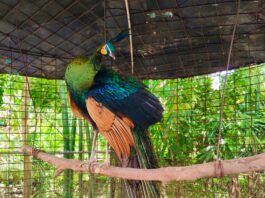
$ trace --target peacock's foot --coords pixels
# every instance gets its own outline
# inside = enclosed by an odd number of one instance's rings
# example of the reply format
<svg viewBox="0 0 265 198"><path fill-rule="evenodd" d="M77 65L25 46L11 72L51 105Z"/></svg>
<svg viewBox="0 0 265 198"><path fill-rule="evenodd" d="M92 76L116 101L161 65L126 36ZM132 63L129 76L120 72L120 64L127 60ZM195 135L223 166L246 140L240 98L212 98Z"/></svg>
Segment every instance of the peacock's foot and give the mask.
<svg viewBox="0 0 265 198"><path fill-rule="evenodd" d="M94 166L97 165L98 165L98 163L96 159L97 158L91 158L87 161L84 161L80 166L81 168L84 167L88 170L90 171L94 170Z"/></svg>
<svg viewBox="0 0 265 198"><path fill-rule="evenodd" d="M103 169L106 169L110 167L110 161L107 159L105 159L104 163L100 164L99 167Z"/></svg>

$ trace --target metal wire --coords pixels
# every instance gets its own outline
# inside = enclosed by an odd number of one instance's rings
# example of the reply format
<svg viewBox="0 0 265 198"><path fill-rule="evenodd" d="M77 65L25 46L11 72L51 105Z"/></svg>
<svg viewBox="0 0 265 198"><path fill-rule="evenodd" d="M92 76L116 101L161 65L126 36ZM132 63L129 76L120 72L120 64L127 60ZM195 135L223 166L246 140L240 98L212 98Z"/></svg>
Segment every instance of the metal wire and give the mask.
<svg viewBox="0 0 265 198"><path fill-rule="evenodd" d="M229 31L233 25L232 19L234 15L233 7L234 1L192 2L194 1L175 2L168 6L166 2L152 1L153 7L144 6L140 1L130 2L130 11L134 43L135 68L136 74L139 78L150 78L154 79L184 77L224 70L223 60L229 48ZM56 2L50 0L44 3L34 2L29 5L23 2L0 2L3 10L2 18L3 24L10 28L6 31L1 31L0 46L2 56L8 56L11 49L14 53L14 72L26 75L58 79L63 78L65 66L69 59L77 55L90 55L102 42L102 38L99 33L103 31L105 22L108 35L112 36L127 27L126 13L123 3L116 1L109 3L105 10L105 20L104 19L104 7L102 1L98 1L92 4L74 0L67 2ZM264 40L262 11L264 4L259 1L244 1L240 14L241 22L235 43L236 49L232 65L236 67L264 61L263 52L265 47L260 42L256 42L254 38L260 41ZM124 66L120 67L108 61L104 62L107 66L117 69L126 74L130 73L131 67L129 60L130 52L126 48L125 52L119 53L119 57L116 63ZM22 69L22 57L19 49L15 44L18 36L22 44L21 51L28 55L28 69ZM15 12L19 16L18 29L19 34L15 33ZM0 65L0 72L9 73L8 65ZM40 72L40 57L48 57L41 61L47 66ZM49 69L58 67L56 76ZM33 11L22 9L30 5ZM57 59L57 65L53 65L53 59ZM6 45L9 38L11 45Z"/></svg>
<svg viewBox="0 0 265 198"><path fill-rule="evenodd" d="M248 63L257 63L264 59L264 22L262 11L264 4L260 1L241 1L239 16L241 24L234 39L233 53L229 53L229 45L234 25L233 19L235 15L235 1L214 1L206 3L197 1L151 1L150 8L139 0L130 2L130 19L133 33L134 69L136 77L148 79L172 79L146 82L150 89L160 100L165 108L164 119L149 130L161 166L176 165L181 166L212 161L216 152L216 144L220 145L218 158L228 159L251 155L264 151L264 128L261 127L265 112L264 105L264 65L252 66ZM76 0L64 1L33 1L29 10L26 1L0 1L1 18L0 29L0 71L12 74L16 73L31 76L59 79L63 76L66 63L78 53L89 56L100 44L127 27L126 10L123 1L80 1ZM23 180L25 174L30 172L32 176L26 180L32 184L24 186L31 189L34 197L62 197L65 193L63 186L64 176L53 178L54 168L35 159L31 159L32 171L23 169L23 154L20 150L21 146L26 143L57 156L71 156L77 159L80 155L85 160L89 158L90 140L90 129L83 120L80 130L76 125L75 150L65 150L63 129L66 121L70 129L74 128L75 119L67 106L68 120L62 118L62 100L61 95L65 95L65 88L60 81L32 78L27 82L30 90L29 100L25 106L29 115L27 127L29 131L28 138L22 140L21 121L26 110L20 108L24 93L20 90L26 82L20 75L0 75L0 112L0 197L19 197L23 194ZM217 179L203 179L199 181L168 184L160 188L163 195L170 197L264 197L264 173L253 173ZM73 197L106 196L123 196L123 186L119 180L83 175L81 180L77 179L78 173L73 175ZM130 54L127 43L123 42L116 63L105 61L105 65L127 74L131 73ZM100 136L97 149L97 158L103 161L105 141ZM226 65L230 68L225 80L221 73L192 77L191 76L224 70ZM217 142L220 112L222 116L221 121L225 126L222 131L222 137ZM228 85L223 90L220 86L221 81ZM167 12L173 17L164 17ZM243 66L248 66L238 70L233 69ZM81 141L81 150L76 146ZM82 130L84 139L79 138ZM231 62L226 59L231 54ZM186 77L180 80L175 77ZM221 93L226 89L226 94Z"/></svg>

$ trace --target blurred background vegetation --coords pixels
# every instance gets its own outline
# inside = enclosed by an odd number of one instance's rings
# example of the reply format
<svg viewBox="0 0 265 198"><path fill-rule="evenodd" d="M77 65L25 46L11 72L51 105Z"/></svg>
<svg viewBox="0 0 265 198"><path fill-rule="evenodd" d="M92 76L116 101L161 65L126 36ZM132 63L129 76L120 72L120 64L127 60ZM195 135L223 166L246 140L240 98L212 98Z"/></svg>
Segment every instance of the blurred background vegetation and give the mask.
<svg viewBox="0 0 265 198"><path fill-rule="evenodd" d="M67 158L72 158L84 160L88 159L92 140L92 131L86 122L75 118L68 106L64 81L29 78L13 75L0 75L0 197L36 197L43 198L66 197L124 197L123 187L120 180L68 171L56 178L53 177L54 170L52 166L30 157L24 157L20 150L21 146L25 143L55 155ZM143 81L160 100L165 108L163 121L150 128L150 133L160 166L183 166L211 161L215 159L219 122L221 92L223 87L224 73L215 73L217 74L206 75L189 78L169 80L149 80ZM231 70L228 75L228 84L225 93L225 99L223 127L221 146L221 159L231 159L254 155L265 151L265 64L251 66L236 70ZM265 179L264 172L235 175L221 178L202 179L192 182L176 182L169 184L161 184L161 190L164 197L265 197ZM100 135L97 146L97 158L103 161L105 141ZM117 161L113 152L110 163L116 165ZM26 89L28 79L29 90ZM27 100L25 100L26 92L28 92ZM30 191L25 194L25 188ZM22 128L25 122L27 127Z"/></svg>

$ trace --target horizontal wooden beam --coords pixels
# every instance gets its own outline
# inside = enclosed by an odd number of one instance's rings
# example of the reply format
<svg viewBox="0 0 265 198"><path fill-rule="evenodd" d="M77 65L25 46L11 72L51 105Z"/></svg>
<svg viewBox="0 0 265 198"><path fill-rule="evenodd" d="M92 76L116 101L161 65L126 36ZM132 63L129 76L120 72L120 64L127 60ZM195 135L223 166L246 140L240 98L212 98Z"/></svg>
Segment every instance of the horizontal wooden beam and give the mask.
<svg viewBox="0 0 265 198"><path fill-rule="evenodd" d="M114 177L118 178L134 180L148 180L165 182L176 181L192 181L197 179L204 178L219 177L229 175L257 171L265 171L265 153L243 158L230 160L223 160L201 164L194 165L190 166L178 167L166 167L155 169L141 169L118 167L112 167L114 166L106 167L102 166L102 164L98 163L89 168L85 165L83 161L71 159L66 159L54 156L38 150L31 147L27 145L23 145L22 149L25 154L34 156L36 158L46 162L56 167L57 169L55 176L57 176L65 170L70 169L77 172L87 172L94 173L110 177Z"/></svg>

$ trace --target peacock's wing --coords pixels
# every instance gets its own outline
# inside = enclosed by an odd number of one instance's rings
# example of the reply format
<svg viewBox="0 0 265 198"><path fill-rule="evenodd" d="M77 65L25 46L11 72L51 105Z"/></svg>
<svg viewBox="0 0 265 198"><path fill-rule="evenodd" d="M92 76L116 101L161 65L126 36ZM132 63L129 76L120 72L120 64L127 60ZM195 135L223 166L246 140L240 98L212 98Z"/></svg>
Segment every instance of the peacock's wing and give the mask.
<svg viewBox="0 0 265 198"><path fill-rule="evenodd" d="M151 125L161 120L163 111L163 109L158 99L154 95L147 91L145 85L131 77L122 77L113 71L104 69L99 72L96 76L94 85L86 94L87 97L91 97L93 98L111 111L118 115L125 116L131 119L133 123L142 128L147 129Z"/></svg>
<svg viewBox="0 0 265 198"><path fill-rule="evenodd" d="M112 112L104 106L103 107L102 103L98 102L93 98L92 97L88 97L86 101L86 103L89 114L95 123L99 131L105 138L115 151L119 159L127 159L130 155L130 146L134 146L134 142L132 133L132 129L134 126L133 122L128 118L124 116L119 116Z"/></svg>
<svg viewBox="0 0 265 198"><path fill-rule="evenodd" d="M74 114L77 118L83 118L84 116L83 117L83 112L79 109L77 105L74 101L69 92L67 92L67 98L71 108Z"/></svg>
<svg viewBox="0 0 265 198"><path fill-rule="evenodd" d="M74 114L77 118L83 118L87 120L92 126L95 129L97 129L97 127L95 123L88 113L86 108L86 104L82 105L82 102L76 98L79 98L74 96L76 95L70 90L68 90L67 95L68 101L72 110Z"/></svg>
<svg viewBox="0 0 265 198"><path fill-rule="evenodd" d="M130 146L134 146L134 142L132 134L132 128L136 125L145 129L150 125L153 124L161 119L163 109L161 106L159 101L150 93L146 90L144 85L132 78L124 78L109 70L103 70L99 72L95 78L95 83L93 87L86 92L86 104L88 113L99 130L113 148L120 159L129 157L130 153Z"/></svg>

